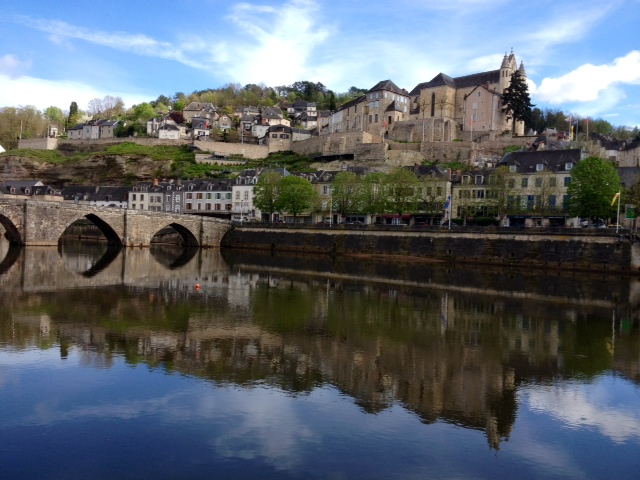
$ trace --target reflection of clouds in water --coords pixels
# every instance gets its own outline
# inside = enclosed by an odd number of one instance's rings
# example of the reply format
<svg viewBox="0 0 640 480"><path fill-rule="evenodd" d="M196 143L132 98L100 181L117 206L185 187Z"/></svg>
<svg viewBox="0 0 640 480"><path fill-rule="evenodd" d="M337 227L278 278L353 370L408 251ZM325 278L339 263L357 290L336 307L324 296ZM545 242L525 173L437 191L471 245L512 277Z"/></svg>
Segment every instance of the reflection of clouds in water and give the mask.
<svg viewBox="0 0 640 480"><path fill-rule="evenodd" d="M279 392L273 392L267 389L258 388L252 390L252 394L248 396L245 392L237 391L231 407L227 414L238 417L238 424L230 428L215 440L214 446L219 454L226 457L249 459L259 457L267 459L276 469L288 469L302 463L303 459L296 452L300 451L299 443L313 441L314 435L310 428L302 422L297 413L293 404L296 400Z"/></svg>
<svg viewBox="0 0 640 480"><path fill-rule="evenodd" d="M50 396L46 400L34 404L29 415L12 418L11 424L22 427L50 425L87 420L127 421L145 417L159 419L162 423L173 424L211 425L209 443L217 454L222 457L244 459L263 458L278 469L289 469L303 463L299 446L301 442L310 441L313 437L311 429L301 421L294 405L296 399L266 388L237 389L229 388L211 389L198 387L182 388L179 392L143 399L131 399L85 406L64 410L64 393ZM2 380L2 370L0 370L0 383Z"/></svg>
<svg viewBox="0 0 640 480"><path fill-rule="evenodd" d="M564 446L554 444L544 443L530 437L524 432L519 432L518 440L514 446L510 446L511 452L522 457L525 461L534 467L537 475L552 478L584 478L588 475L582 475L583 467L572 456L571 451Z"/></svg>
<svg viewBox="0 0 640 480"><path fill-rule="evenodd" d="M528 402L532 411L550 415L563 422L571 428L594 428L618 444L632 438L640 438L640 413L636 407L640 402L640 392L636 389L632 392L633 400L628 406L618 404L611 405L613 390L634 389L626 382L619 379L614 379L608 382L596 381L591 384L572 384L556 385L545 388L538 387L527 392ZM620 392L615 392L617 399Z"/></svg>

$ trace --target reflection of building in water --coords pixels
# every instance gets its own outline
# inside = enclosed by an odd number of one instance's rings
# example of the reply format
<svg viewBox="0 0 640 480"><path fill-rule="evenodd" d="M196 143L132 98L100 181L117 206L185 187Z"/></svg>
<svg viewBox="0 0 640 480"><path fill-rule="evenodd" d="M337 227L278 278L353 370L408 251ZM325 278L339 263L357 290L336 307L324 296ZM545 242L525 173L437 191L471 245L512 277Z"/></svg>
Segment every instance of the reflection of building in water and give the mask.
<svg viewBox="0 0 640 480"><path fill-rule="evenodd" d="M522 382L551 379L563 371L565 359L574 357L579 320L593 313L593 307L515 298L483 296L406 287L353 283L326 279L306 280L303 275L293 278L238 269L213 270L186 278L167 276L158 288L126 287L126 295L110 296L100 317L119 320L118 331L110 331L89 315L86 319L64 318L48 330L59 332L61 350L71 343L81 352L83 362L101 367L110 365L114 355L123 355L128 362L156 365L217 382L247 385L260 381L294 393L308 391L328 382L352 397L364 411L377 412L397 403L416 414L424 423L450 422L485 432L489 445L496 450L511 433L517 409L517 389ZM40 318L21 322L21 328L43 338ZM637 334L615 344L617 349L639 352ZM107 294L100 290L87 290L84 295L96 295L96 304ZM605 345L607 337L597 330L593 337ZM631 374L638 365L625 367ZM196 281L202 287L197 292L193 286ZM64 293L59 293L59 301L64 303ZM610 352L604 361L612 362Z"/></svg>

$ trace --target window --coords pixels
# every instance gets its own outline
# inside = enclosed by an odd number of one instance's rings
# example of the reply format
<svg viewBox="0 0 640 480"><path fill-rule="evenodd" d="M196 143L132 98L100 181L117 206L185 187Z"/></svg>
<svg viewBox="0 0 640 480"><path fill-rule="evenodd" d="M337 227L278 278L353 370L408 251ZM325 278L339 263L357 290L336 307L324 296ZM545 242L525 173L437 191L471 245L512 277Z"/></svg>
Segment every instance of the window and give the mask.
<svg viewBox="0 0 640 480"><path fill-rule="evenodd" d="M473 122L476 122L477 120L477 115L478 114L474 113L473 112L472 117Z"/></svg>
<svg viewBox="0 0 640 480"><path fill-rule="evenodd" d="M169 202L170 202L171 198L171 195L166 195L166 201Z"/></svg>
<svg viewBox="0 0 640 480"><path fill-rule="evenodd" d="M569 195L563 195L563 203L562 207L564 210L568 209L571 196Z"/></svg>
<svg viewBox="0 0 640 480"><path fill-rule="evenodd" d="M198 193L197 192L196 197L198 200L202 200L203 198L203 193Z"/></svg>
<svg viewBox="0 0 640 480"><path fill-rule="evenodd" d="M571 177L564 177L564 186L567 187L568 187L571 182Z"/></svg>
<svg viewBox="0 0 640 480"><path fill-rule="evenodd" d="M475 198L479 199L483 199L485 196L485 191L483 190L476 190L476 193Z"/></svg>
<svg viewBox="0 0 640 480"><path fill-rule="evenodd" d="M193 194L191 193L186 193L186 199L191 199L193 198Z"/></svg>
<svg viewBox="0 0 640 480"><path fill-rule="evenodd" d="M329 186L323 186L323 193L324 195L328 195L329 193Z"/></svg>
<svg viewBox="0 0 640 480"><path fill-rule="evenodd" d="M232 198L232 194L231 192L227 192L226 195L226 199L230 199ZM239 199L239 196L238 197Z"/></svg>
<svg viewBox="0 0 640 480"><path fill-rule="evenodd" d="M211 193L207 193L206 195L206 199L208 200L212 199L212 195Z"/></svg>
<svg viewBox="0 0 640 480"><path fill-rule="evenodd" d="M476 175L475 178L475 183L476 185L480 185L484 184L484 177L481 175Z"/></svg>
<svg viewBox="0 0 640 480"><path fill-rule="evenodd" d="M249 193L248 191L244 191L244 200L248 200L249 198Z"/></svg>
<svg viewBox="0 0 640 480"><path fill-rule="evenodd" d="M278 138L278 135L274 133L273 135L272 133L272 138Z"/></svg>
<svg viewBox="0 0 640 480"><path fill-rule="evenodd" d="M539 178L535 178L535 186L538 187L542 187L543 181L543 179L538 177Z"/></svg>
<svg viewBox="0 0 640 480"><path fill-rule="evenodd" d="M548 203L550 208L553 209L555 209L556 205L556 195L549 195Z"/></svg>
<svg viewBox="0 0 640 480"><path fill-rule="evenodd" d="M512 172L516 172L517 170L517 166L515 165L511 165L510 164L509 169Z"/></svg>
<svg viewBox="0 0 640 480"><path fill-rule="evenodd" d="M144 194L141 194L140 197L140 201L144 201Z"/></svg>
<svg viewBox="0 0 640 480"><path fill-rule="evenodd" d="M134 192L132 195L132 201L136 201L136 195ZM14 189L12 189L12 193L14 193Z"/></svg>
<svg viewBox="0 0 640 480"><path fill-rule="evenodd" d="M372 116L370 113L369 118L369 123L372 123Z"/></svg>
<svg viewBox="0 0 640 480"><path fill-rule="evenodd" d="M280 138L287 139L289 138L289 134L282 134L281 133Z"/></svg>
<svg viewBox="0 0 640 480"><path fill-rule="evenodd" d="M436 192L438 196L441 196L442 194L442 186L441 188L440 186L436 188Z"/></svg>
<svg viewBox="0 0 640 480"><path fill-rule="evenodd" d="M375 105L376 108L380 107L379 106L379 102L380 101L376 100Z"/></svg>
<svg viewBox="0 0 640 480"><path fill-rule="evenodd" d="M544 165L542 164L536 164L536 171L543 171L544 167Z"/></svg>
<svg viewBox="0 0 640 480"><path fill-rule="evenodd" d="M571 170L573 166L573 163L572 162L568 162L566 163L565 164L565 170Z"/></svg>
<svg viewBox="0 0 640 480"><path fill-rule="evenodd" d="M521 180L521 186L524 188L528 187L528 179L527 177L523 177Z"/></svg>
<svg viewBox="0 0 640 480"><path fill-rule="evenodd" d="M378 123L378 114L375 114L374 119L374 123Z"/></svg>
<svg viewBox="0 0 640 480"><path fill-rule="evenodd" d="M478 98L479 97L481 96L481 92L479 90L477 93Z"/></svg>
<svg viewBox="0 0 640 480"><path fill-rule="evenodd" d="M557 178L553 177L552 176L549 180L549 186L552 187L556 187L557 185Z"/></svg>
<svg viewBox="0 0 640 480"><path fill-rule="evenodd" d="M191 210L192 208L192 204L191 202L187 202L186 205L186 210Z"/></svg>
<svg viewBox="0 0 640 480"><path fill-rule="evenodd" d="M240 191L236 191L235 194L236 201L237 200L241 199L240 198Z"/></svg>
<svg viewBox="0 0 640 480"><path fill-rule="evenodd" d="M221 195L220 193L216 193L215 195L215 199L219 200L220 198L221 200Z"/></svg>
<svg viewBox="0 0 640 480"><path fill-rule="evenodd" d="M473 102L472 109L476 110L478 107L478 106L477 102Z"/></svg>

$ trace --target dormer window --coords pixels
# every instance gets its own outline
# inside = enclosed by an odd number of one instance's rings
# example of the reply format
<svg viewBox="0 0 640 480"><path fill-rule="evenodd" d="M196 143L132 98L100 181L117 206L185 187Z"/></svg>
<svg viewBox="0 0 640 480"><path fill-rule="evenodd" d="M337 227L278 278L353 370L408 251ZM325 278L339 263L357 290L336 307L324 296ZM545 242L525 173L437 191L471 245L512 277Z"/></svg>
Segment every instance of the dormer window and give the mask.
<svg viewBox="0 0 640 480"><path fill-rule="evenodd" d="M573 163L572 162L568 162L566 163L565 164L565 170L571 170L573 166Z"/></svg>
<svg viewBox="0 0 640 480"><path fill-rule="evenodd" d="M536 171L543 171L544 169L544 165L542 164L536 164Z"/></svg>
<svg viewBox="0 0 640 480"><path fill-rule="evenodd" d="M476 175L475 178L475 184L478 185L482 185L484 182L484 176L480 175Z"/></svg>
<svg viewBox="0 0 640 480"><path fill-rule="evenodd" d="M517 166L515 165L510 165L509 168L510 172L516 172L517 170Z"/></svg>

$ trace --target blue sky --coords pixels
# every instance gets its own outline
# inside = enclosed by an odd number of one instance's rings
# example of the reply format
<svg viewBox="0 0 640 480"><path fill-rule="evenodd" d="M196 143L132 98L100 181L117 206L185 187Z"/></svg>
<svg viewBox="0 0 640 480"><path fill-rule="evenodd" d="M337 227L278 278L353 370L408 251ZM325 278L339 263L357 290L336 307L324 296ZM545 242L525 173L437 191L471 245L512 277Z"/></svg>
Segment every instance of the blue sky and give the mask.
<svg viewBox="0 0 640 480"><path fill-rule="evenodd" d="M249 3L214 0L177 0L88 2L84 3L23 0L0 4L0 106L34 105L41 109L54 105L67 110L72 100L85 110L90 99L107 95L123 97L126 107L164 95L220 87L227 83L287 85L299 80L319 81L338 93L352 87L369 88L385 78L408 90L442 72L455 77L499 68L504 53L512 50L526 68L532 100L539 108L555 108L584 117L602 118L616 125L640 126L640 0L541 0L533 3L516 0L400 0L390 1L368 0L334 1L306 0L260 1Z"/></svg>

